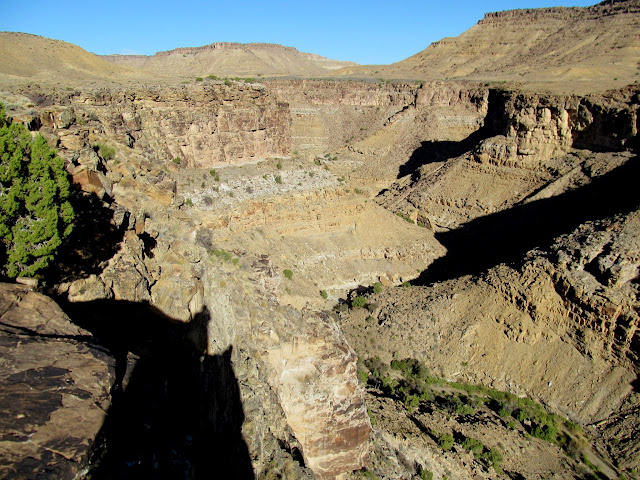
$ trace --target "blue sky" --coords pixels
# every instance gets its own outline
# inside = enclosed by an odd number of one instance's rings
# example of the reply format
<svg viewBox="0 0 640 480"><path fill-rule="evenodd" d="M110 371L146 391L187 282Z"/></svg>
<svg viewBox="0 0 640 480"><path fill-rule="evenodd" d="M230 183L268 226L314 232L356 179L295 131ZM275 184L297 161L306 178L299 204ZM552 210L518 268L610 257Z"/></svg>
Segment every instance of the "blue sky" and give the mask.
<svg viewBox="0 0 640 480"><path fill-rule="evenodd" d="M277 43L340 60L349 60L364 64L386 64L401 60L425 48L432 42L447 36L456 36L474 25L486 12L520 8L534 8L554 6L591 6L597 1L567 0L492 0L481 2L470 0L406 1L370 1L328 0L323 2L247 0L205 1L188 0L167 2L158 1L113 0L109 2L83 1L0 0L0 31L19 31L66 41L98 54L150 54L179 47L200 46L219 41Z"/></svg>

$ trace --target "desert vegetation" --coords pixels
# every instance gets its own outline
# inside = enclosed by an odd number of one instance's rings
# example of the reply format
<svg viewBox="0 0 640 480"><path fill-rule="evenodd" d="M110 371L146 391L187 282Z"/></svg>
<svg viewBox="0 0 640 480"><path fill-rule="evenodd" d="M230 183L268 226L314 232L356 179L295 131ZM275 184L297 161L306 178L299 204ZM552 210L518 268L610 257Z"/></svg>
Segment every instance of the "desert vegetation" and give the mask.
<svg viewBox="0 0 640 480"><path fill-rule="evenodd" d="M420 431L427 441L444 452L470 452L477 463L484 468L491 468L497 474L503 474L502 466L510 464L509 459L497 443L488 445L468 434L468 425L489 422L505 433L496 435L493 439L505 437L509 431L529 442L539 439L562 450L577 474L592 478L599 478L599 468L590 460L597 456L588 434L578 425L568 418L550 412L546 407L530 398L517 396L510 393L478 385L448 381L432 374L424 363L413 358L395 359L388 363L375 356L367 358L359 364L358 377L374 395L370 397L369 407L373 423L377 425L385 420L376 414L379 395L383 395L397 404L400 411L420 427ZM450 419L444 422L440 419Z"/></svg>
<svg viewBox="0 0 640 480"><path fill-rule="evenodd" d="M1 273L11 278L22 276L35 276L51 264L62 242L73 230L74 211L69 201L70 186L64 166L64 162L39 134L34 139L23 125L6 120L3 106L0 103L0 238L3 242L0 246Z"/></svg>

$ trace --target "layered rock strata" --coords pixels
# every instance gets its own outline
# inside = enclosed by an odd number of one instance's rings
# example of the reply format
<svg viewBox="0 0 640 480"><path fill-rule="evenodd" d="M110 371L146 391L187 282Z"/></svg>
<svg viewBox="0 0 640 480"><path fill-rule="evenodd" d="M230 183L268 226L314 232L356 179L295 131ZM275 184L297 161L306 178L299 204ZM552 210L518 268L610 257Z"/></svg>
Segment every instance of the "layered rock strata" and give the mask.
<svg viewBox="0 0 640 480"><path fill-rule="evenodd" d="M38 116L44 133L62 148L60 153L70 160L75 180L84 191L101 196L104 228L119 235L119 249L100 262L94 273L74 278L74 271L56 287L56 294L79 306L108 301L109 305L150 305L173 323L198 326L193 340L204 348L206 364L212 363L211 375L200 378L216 390L216 371L224 370L229 380L220 381L221 394L212 394L211 412L204 404L203 419L214 440L228 432L239 447L220 467L225 470L236 454L248 459L255 475L281 474L292 478L334 478L365 466L370 425L355 373L356 359L330 317L297 311L281 306L283 277L268 258L224 250L215 238L198 234L198 230L230 230L239 225L214 225L196 196L186 202L185 177L192 171L212 177L208 167L218 166L208 145L198 143L191 156L183 154L179 162L162 158L175 144L189 142L190 133L215 117L240 138L243 131L255 128L256 112L286 116L286 104L269 104L269 94L257 87L219 85L190 92L165 91L122 94L108 91L71 94L58 105L47 106ZM288 145L287 122L268 132L269 141ZM148 358L142 355L134 368L141 372L160 361L158 351ZM181 123L174 125L167 115L181 108L191 123L190 131ZM273 225L283 226L285 204L273 209ZM254 154L235 153L227 160L244 164ZM251 125L239 120L243 113L242 98L246 99ZM220 260L215 251L225 251L234 262ZM150 468L145 452L139 453L143 468ZM215 200L214 207L221 213L228 204ZM185 162L207 167L200 170L185 167ZM317 201L316 192L310 191L308 202ZM224 398L235 404L227 413ZM208 399L210 393L197 391L197 395ZM88 231L77 231L78 235L92 236ZM110 155L103 145L115 147ZM268 147L261 154L274 155ZM166 408L173 408L170 394ZM209 131L206 138L219 138ZM290 223L298 221L292 213Z"/></svg>
<svg viewBox="0 0 640 480"><path fill-rule="evenodd" d="M76 151L87 141L94 141L96 135L106 135L118 143L150 155L159 164L174 162L184 166L204 168L247 162L275 156L287 155L290 150L290 122L288 105L279 102L260 85L237 82L230 86L220 82L207 82L207 85L194 85L150 87L120 91L103 89L87 92L74 91L66 95L54 94L40 95L31 89L24 92L38 104L55 104L55 108L40 109L40 122L43 126L56 130L62 147ZM59 129L69 129L65 133Z"/></svg>
<svg viewBox="0 0 640 480"><path fill-rule="evenodd" d="M630 157L626 151L637 147L638 117L638 89L630 88L604 97L573 97L543 96L496 91L491 92L483 128L474 135L473 142L460 142L458 150L453 149L449 156L443 146L431 145L414 177L400 180L379 197L379 203L421 222L432 224L438 231L455 228L472 219L506 209L521 202L525 203L556 195L588 183L594 178L605 174L625 162Z"/></svg>
<svg viewBox="0 0 640 480"><path fill-rule="evenodd" d="M355 175L378 179L398 176L398 170L421 142L437 138L441 140L460 140L479 128L486 113L487 89L479 85L436 82L422 83L394 83L338 82L311 80L294 80L268 83L268 87L278 98L289 102L292 114L292 151L305 156L322 155L337 149L340 154L355 162L363 162L363 168Z"/></svg>

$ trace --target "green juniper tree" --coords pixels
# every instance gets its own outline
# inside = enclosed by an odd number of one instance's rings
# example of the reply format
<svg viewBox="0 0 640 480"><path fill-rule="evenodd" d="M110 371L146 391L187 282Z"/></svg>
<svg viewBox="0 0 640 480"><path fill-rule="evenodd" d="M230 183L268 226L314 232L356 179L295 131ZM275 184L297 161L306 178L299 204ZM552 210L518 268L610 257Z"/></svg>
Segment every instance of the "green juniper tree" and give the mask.
<svg viewBox="0 0 640 480"><path fill-rule="evenodd" d="M33 138L24 125L9 122L5 119L4 108L0 104L0 274L13 278L20 276L32 276L49 265L62 241L71 231L73 227L74 211L68 200L70 187L63 161L40 134Z"/></svg>

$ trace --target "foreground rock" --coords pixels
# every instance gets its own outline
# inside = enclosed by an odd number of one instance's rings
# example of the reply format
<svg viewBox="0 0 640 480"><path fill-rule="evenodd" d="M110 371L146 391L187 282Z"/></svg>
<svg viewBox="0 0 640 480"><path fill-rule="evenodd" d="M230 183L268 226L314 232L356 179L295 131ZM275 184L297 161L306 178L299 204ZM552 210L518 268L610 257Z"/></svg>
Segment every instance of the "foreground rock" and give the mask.
<svg viewBox="0 0 640 480"><path fill-rule="evenodd" d="M88 467L94 440L101 427L110 404L110 390L115 381L115 361L99 348L87 343L90 333L74 325L53 301L20 285L0 284L0 413L0 477L5 478L49 478L72 479L83 475Z"/></svg>

